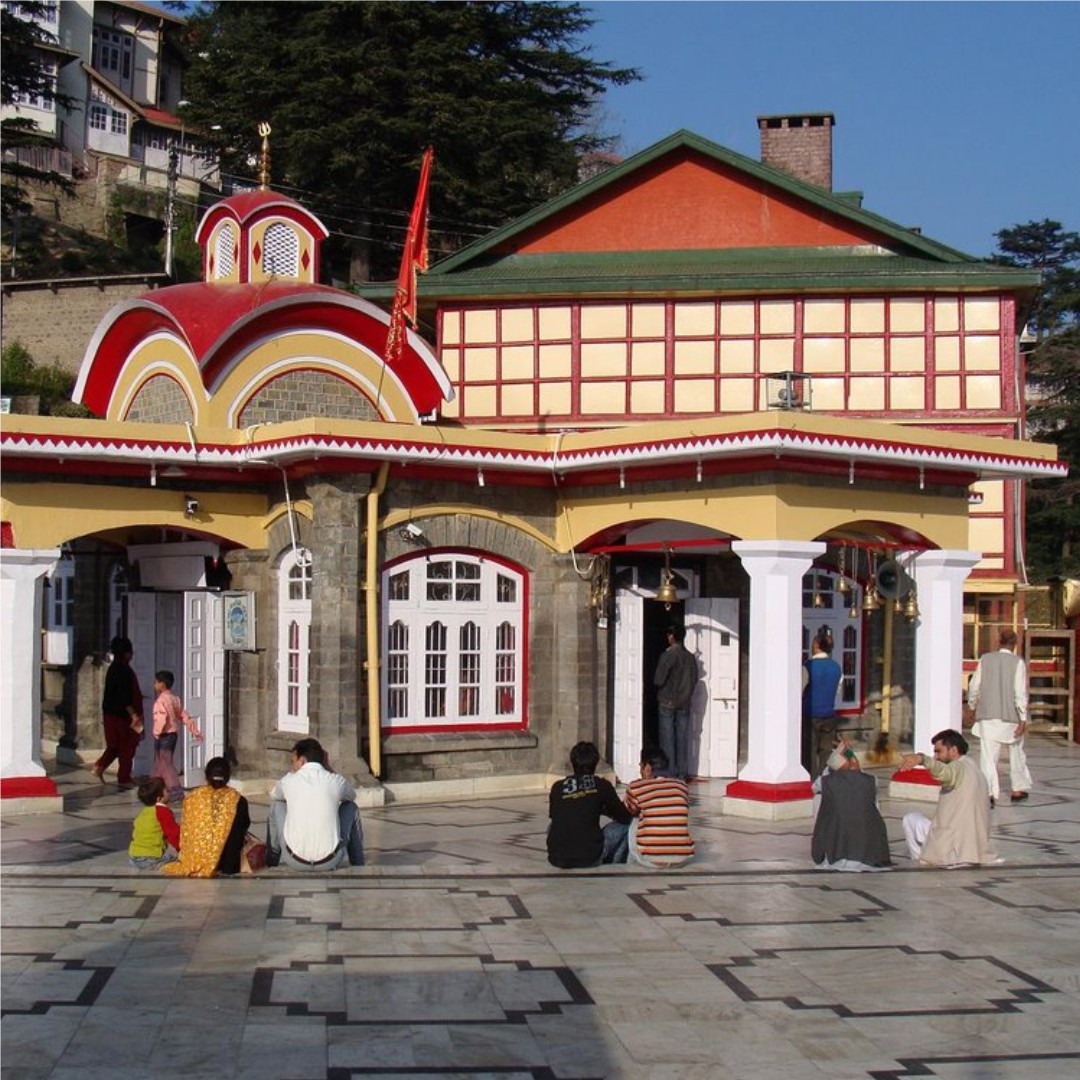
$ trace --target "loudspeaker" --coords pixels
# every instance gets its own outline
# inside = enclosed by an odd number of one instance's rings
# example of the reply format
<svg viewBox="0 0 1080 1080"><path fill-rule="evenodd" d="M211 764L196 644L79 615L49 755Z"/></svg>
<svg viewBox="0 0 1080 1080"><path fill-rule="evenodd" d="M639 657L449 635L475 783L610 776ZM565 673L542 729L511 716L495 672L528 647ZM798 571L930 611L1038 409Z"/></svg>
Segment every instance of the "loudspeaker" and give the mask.
<svg viewBox="0 0 1080 1080"><path fill-rule="evenodd" d="M911 588L911 579L894 560L886 559L880 563L875 573L875 587L880 596L887 600L894 600L902 598L907 595Z"/></svg>

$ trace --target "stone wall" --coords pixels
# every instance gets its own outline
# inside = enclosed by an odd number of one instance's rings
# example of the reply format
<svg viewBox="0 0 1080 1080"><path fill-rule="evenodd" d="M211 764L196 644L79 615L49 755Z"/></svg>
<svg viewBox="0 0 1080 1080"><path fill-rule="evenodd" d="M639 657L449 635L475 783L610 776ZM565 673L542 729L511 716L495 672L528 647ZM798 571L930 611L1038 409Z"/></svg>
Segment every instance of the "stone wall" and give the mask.
<svg viewBox="0 0 1080 1080"><path fill-rule="evenodd" d="M167 283L169 279L162 273L123 276L4 282L0 339L4 348L18 340L28 349L36 365L44 367L55 365L74 376L78 371L89 342L105 314L119 303L133 299Z"/></svg>

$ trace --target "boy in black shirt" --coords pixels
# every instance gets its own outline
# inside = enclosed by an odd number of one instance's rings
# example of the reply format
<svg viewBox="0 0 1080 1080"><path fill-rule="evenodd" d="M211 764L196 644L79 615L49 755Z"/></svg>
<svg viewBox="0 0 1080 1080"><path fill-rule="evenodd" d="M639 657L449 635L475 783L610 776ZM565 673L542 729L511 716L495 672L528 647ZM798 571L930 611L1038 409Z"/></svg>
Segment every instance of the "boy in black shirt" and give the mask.
<svg viewBox="0 0 1080 1080"><path fill-rule="evenodd" d="M550 823L547 838L548 860L553 866L566 869L592 867L610 863L626 863L628 851L627 836L632 816L619 798L611 782L594 775L601 756L592 742L580 742L571 749L570 758L573 774L554 784L549 795ZM599 823L602 814L613 819L602 830Z"/></svg>

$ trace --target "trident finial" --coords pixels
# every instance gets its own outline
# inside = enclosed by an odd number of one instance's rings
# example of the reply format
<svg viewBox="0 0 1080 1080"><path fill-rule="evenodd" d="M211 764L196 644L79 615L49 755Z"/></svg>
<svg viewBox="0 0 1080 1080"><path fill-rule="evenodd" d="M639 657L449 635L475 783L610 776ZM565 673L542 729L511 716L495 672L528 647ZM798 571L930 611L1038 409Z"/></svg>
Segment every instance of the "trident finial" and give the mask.
<svg viewBox="0 0 1080 1080"><path fill-rule="evenodd" d="M260 122L257 129L262 139L260 163L260 187L265 190L269 188L270 168L270 159L269 138L272 129L268 122Z"/></svg>

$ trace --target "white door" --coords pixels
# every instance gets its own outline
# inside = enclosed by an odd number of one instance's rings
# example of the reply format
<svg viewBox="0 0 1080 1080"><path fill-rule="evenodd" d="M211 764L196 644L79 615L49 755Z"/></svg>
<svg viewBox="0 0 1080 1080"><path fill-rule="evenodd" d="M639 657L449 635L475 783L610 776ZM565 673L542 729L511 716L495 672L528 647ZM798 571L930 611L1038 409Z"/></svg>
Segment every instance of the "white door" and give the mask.
<svg viewBox="0 0 1080 1080"><path fill-rule="evenodd" d="M739 647L738 632L739 601L731 598L688 599L685 604L686 647L698 660L700 680L693 699L691 715L690 774L706 778L734 777L738 770Z"/></svg>
<svg viewBox="0 0 1080 1080"><path fill-rule="evenodd" d="M642 737L644 689L642 685L643 655L643 598L627 591L617 591L615 598L615 630L616 634L614 684L614 743L612 751L613 766L620 781L628 783L639 776L639 759Z"/></svg>
<svg viewBox="0 0 1080 1080"><path fill-rule="evenodd" d="M184 623L184 674L182 698L189 714L194 718L203 736L201 743L189 738L184 738L184 787L200 786L205 782L203 769L208 759L225 754L225 679L227 655L224 649L223 597L212 592L192 591L183 594L185 616Z"/></svg>
<svg viewBox="0 0 1080 1080"><path fill-rule="evenodd" d="M159 669L157 658L158 594L151 592L132 592L127 595L127 635L133 644L133 659L131 665L137 677L144 701L143 715L145 733L138 745L133 763L133 776L149 776L153 765L152 706L154 695L154 672Z"/></svg>

